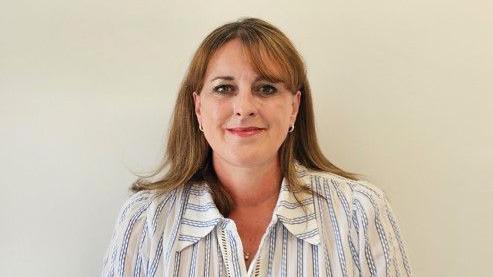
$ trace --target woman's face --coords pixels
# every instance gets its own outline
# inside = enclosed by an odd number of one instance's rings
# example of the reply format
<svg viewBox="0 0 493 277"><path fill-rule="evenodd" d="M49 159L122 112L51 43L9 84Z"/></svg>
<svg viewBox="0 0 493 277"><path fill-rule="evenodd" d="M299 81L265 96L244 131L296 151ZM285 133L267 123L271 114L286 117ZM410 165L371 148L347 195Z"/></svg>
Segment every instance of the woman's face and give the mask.
<svg viewBox="0 0 493 277"><path fill-rule="evenodd" d="M278 150L288 134L288 129L295 121L300 101L301 93L292 94L283 83L276 83L265 80L253 69L247 56L243 51L241 43L238 39L234 39L224 45L213 55L208 65L203 87L199 94L194 91L195 110L198 121L202 124L205 137L213 151L213 157L215 162L227 163L236 166L257 166L276 161Z"/></svg>

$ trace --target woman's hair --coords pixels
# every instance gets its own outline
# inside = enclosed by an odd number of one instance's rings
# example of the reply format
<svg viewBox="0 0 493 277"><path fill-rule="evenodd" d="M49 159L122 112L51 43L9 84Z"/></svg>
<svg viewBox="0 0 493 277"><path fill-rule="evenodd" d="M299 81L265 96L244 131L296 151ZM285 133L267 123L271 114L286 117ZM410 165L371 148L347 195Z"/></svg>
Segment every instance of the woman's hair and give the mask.
<svg viewBox="0 0 493 277"><path fill-rule="evenodd" d="M290 91L294 94L299 90L302 94L294 131L289 133L279 150L279 156L282 174L291 190L296 191L308 190L297 177L295 162L313 170L329 172L355 180L357 175L347 172L334 165L323 155L317 142L310 86L306 74L306 70L302 59L290 40L277 28L269 23L255 18L245 18L240 20L220 26L207 36L196 51L178 93L169 131L166 151L160 166L150 175L141 176L130 188L134 191L147 190L168 191L182 186L191 181L207 181L212 191L215 202L222 215L228 215L233 206L231 199L218 180L212 165L212 150L199 128L194 109L193 92L201 93L209 61L216 51L232 39L239 39L251 61L253 67L261 76L271 80L283 81ZM163 177L158 180L150 181L148 179L161 173L165 173Z"/></svg>

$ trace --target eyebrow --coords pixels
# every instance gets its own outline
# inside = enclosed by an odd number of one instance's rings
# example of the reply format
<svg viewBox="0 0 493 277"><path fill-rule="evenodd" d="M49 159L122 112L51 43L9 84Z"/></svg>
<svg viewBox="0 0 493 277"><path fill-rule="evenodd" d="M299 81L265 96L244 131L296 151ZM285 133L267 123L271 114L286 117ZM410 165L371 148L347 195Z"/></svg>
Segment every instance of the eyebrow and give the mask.
<svg viewBox="0 0 493 277"><path fill-rule="evenodd" d="M219 76L214 78L209 82L212 82L218 79L221 79L230 81L234 80L234 77L230 76Z"/></svg>
<svg viewBox="0 0 493 277"><path fill-rule="evenodd" d="M276 83L283 82L280 80L272 80L266 77L262 76L258 76L254 81L254 82L263 81L267 81ZM214 78L209 82L212 82L218 79L227 80L227 81L231 81L235 79L233 76L218 76Z"/></svg>

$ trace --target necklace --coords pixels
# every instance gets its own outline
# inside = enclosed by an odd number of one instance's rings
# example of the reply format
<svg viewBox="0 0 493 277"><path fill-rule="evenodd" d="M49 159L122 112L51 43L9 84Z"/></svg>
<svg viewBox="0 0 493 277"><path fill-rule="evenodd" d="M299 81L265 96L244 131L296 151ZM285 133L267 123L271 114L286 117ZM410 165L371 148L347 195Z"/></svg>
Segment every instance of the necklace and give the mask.
<svg viewBox="0 0 493 277"><path fill-rule="evenodd" d="M250 257L250 253L246 251L242 251L244 252L244 257L245 261L248 261Z"/></svg>

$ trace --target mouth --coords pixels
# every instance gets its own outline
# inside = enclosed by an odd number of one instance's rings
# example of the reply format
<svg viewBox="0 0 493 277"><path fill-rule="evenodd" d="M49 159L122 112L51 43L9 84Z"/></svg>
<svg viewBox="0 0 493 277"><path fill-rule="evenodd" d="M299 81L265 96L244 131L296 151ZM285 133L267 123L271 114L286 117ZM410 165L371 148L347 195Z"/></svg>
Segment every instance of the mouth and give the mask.
<svg viewBox="0 0 493 277"><path fill-rule="evenodd" d="M265 128L253 127L243 127L239 128L227 128L226 130L230 133L236 136L243 137L248 137L256 135L260 133L265 130Z"/></svg>

